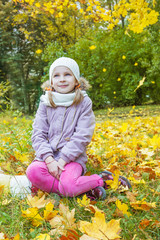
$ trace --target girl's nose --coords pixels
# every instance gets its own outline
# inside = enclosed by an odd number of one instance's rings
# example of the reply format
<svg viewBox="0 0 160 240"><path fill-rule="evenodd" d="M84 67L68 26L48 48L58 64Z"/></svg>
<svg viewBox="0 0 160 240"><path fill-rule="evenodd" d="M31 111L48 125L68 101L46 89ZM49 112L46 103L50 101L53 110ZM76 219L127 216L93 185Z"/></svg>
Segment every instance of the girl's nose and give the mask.
<svg viewBox="0 0 160 240"><path fill-rule="evenodd" d="M60 76L60 80L61 82L65 81L65 79L63 75Z"/></svg>

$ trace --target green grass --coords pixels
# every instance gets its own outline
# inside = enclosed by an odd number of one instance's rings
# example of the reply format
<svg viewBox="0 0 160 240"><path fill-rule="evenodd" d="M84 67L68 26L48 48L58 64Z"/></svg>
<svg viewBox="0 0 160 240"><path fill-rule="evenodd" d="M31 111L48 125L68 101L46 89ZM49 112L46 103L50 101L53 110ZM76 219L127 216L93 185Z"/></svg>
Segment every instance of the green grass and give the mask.
<svg viewBox="0 0 160 240"><path fill-rule="evenodd" d="M150 173L146 172L140 172L140 177L145 180L145 184L133 184L131 192L135 194L137 202L145 198L147 202L156 203L156 208L152 208L148 211L142 210L137 210L132 208L125 192L123 193L116 192L112 190L107 190L107 199L104 201L98 201L94 203L98 208L104 211L106 218L106 222L115 219L121 218L120 224L121 226L121 237L125 240L131 239L138 240L160 240L160 221L160 203L159 199L160 195L160 181L159 176L155 176L155 178L150 178ZM32 117L19 116L19 113L9 113L0 115L0 133L1 137L0 158L0 166L7 174L15 174L18 170L18 174L24 173L27 166L33 159L33 152L30 139L33 119ZM18 199L13 197L10 194L0 193L0 232L5 234L6 238L11 239L19 233L20 235L20 239L33 239L40 233L48 233L51 229L50 224L45 221L38 227L33 226L30 221L23 217L21 210L25 210L29 207L25 200ZM153 121L155 116L159 116L160 106L149 105L151 106L137 106L133 109L133 107L117 108L112 111L108 110L109 109L103 110L95 111L96 119L100 125L105 121L110 121L106 123L111 125L112 121L117 121L119 125L129 121L133 118L133 123L137 116L146 122L151 116L151 121ZM52 194L46 198L48 198L55 201L55 209L58 210L60 201L68 205L70 209L75 208L75 218L77 222L82 221L90 221L94 214L77 205L77 198L64 198L60 199L57 195ZM116 211L115 199L119 199L123 203L127 204L129 211L132 215L128 217L125 215L120 215ZM98 173L102 170L95 166L92 159L89 159L87 166L90 173ZM125 171L125 166L121 165L126 159L122 157L117 160L118 166L120 169L128 174L131 174L127 170L127 165ZM24 163L15 155L15 151L18 151L28 158L28 163ZM102 142L97 142L97 147L94 153L98 155L99 147L103 147L102 146L106 140L105 134L103 139L102 137ZM153 123L153 129L149 129L151 137L152 137L156 134L160 135L160 131L157 131ZM160 159L160 149L156 149L153 158L157 160L157 164ZM140 223L145 219L150 221L148 225L140 228ZM105 166L109 166L110 162L110 159L102 158ZM136 162L132 169L137 173L136 168L140 163ZM116 134L114 141L118 139L120 135ZM38 211L43 215L43 208ZM51 239L59 239L56 237L52 236ZM127 134L122 137L127 139ZM4 200L9 202L4 204ZM138 131L142 130L140 127ZM106 150L104 149L102 153Z"/></svg>

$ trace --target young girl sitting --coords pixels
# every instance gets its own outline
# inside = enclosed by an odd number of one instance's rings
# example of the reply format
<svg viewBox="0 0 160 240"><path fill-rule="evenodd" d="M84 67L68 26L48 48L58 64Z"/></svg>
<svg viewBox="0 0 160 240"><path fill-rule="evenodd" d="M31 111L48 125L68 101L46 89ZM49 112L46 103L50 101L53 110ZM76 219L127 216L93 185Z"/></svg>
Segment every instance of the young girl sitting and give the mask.
<svg viewBox="0 0 160 240"><path fill-rule="evenodd" d="M90 176L85 176L87 159L86 148L91 141L95 126L95 118L92 109L92 102L85 90L87 90L89 86L88 82L80 76L79 66L72 58L62 57L54 61L49 70L49 85L46 90L45 95L41 95L39 107L37 111L33 126L32 143L36 154L35 159L27 168L25 179L32 190L36 188L49 193L56 193L62 196L73 197L85 193L86 193L89 198L106 199L106 193L105 189L107 186L105 180L113 179L112 172L104 171L100 174L94 174ZM120 185L131 187L129 181L123 177L119 178ZM15 189L14 188L14 183L12 183L12 193Z"/></svg>

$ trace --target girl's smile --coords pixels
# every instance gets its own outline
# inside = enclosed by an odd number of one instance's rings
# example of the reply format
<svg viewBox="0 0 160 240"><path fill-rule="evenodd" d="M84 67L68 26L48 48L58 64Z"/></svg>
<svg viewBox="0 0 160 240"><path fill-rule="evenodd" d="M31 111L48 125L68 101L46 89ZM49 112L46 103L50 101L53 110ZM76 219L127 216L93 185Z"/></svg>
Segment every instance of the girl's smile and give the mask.
<svg viewBox="0 0 160 240"><path fill-rule="evenodd" d="M59 66L54 69L52 77L52 82L53 88L54 88L56 92L63 93L68 93L73 91L76 85L78 85L78 82L74 76L71 70L66 67L62 66Z"/></svg>

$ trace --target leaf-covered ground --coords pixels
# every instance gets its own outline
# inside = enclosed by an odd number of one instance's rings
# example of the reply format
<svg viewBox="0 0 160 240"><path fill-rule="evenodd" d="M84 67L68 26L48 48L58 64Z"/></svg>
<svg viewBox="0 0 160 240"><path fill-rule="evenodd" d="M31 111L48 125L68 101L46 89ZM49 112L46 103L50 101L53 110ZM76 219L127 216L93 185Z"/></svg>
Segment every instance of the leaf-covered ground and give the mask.
<svg viewBox="0 0 160 240"><path fill-rule="evenodd" d="M96 116L97 122L95 132L92 141L87 150L89 159L88 164L88 174L98 173L103 169L107 169L115 173L114 183L110 183L110 189L107 190L107 196L106 200L100 201L90 201L85 195L75 198L61 198L54 194L49 195L40 192L34 197L30 196L22 200L14 198L4 191L3 186L0 186L0 239L47 239L59 239L63 240L68 239L76 240L123 239L141 240L146 239L160 239L160 205L159 201L160 193L160 126L159 107L149 108L150 109L133 107L134 108L112 109L96 112ZM21 116L8 114L2 115L0 120L0 166L3 171L8 174L24 174L27 166L32 160L34 155L31 145L31 135L33 119ZM132 190L125 189L117 190L117 179L119 175L123 175L129 178L132 184Z"/></svg>

